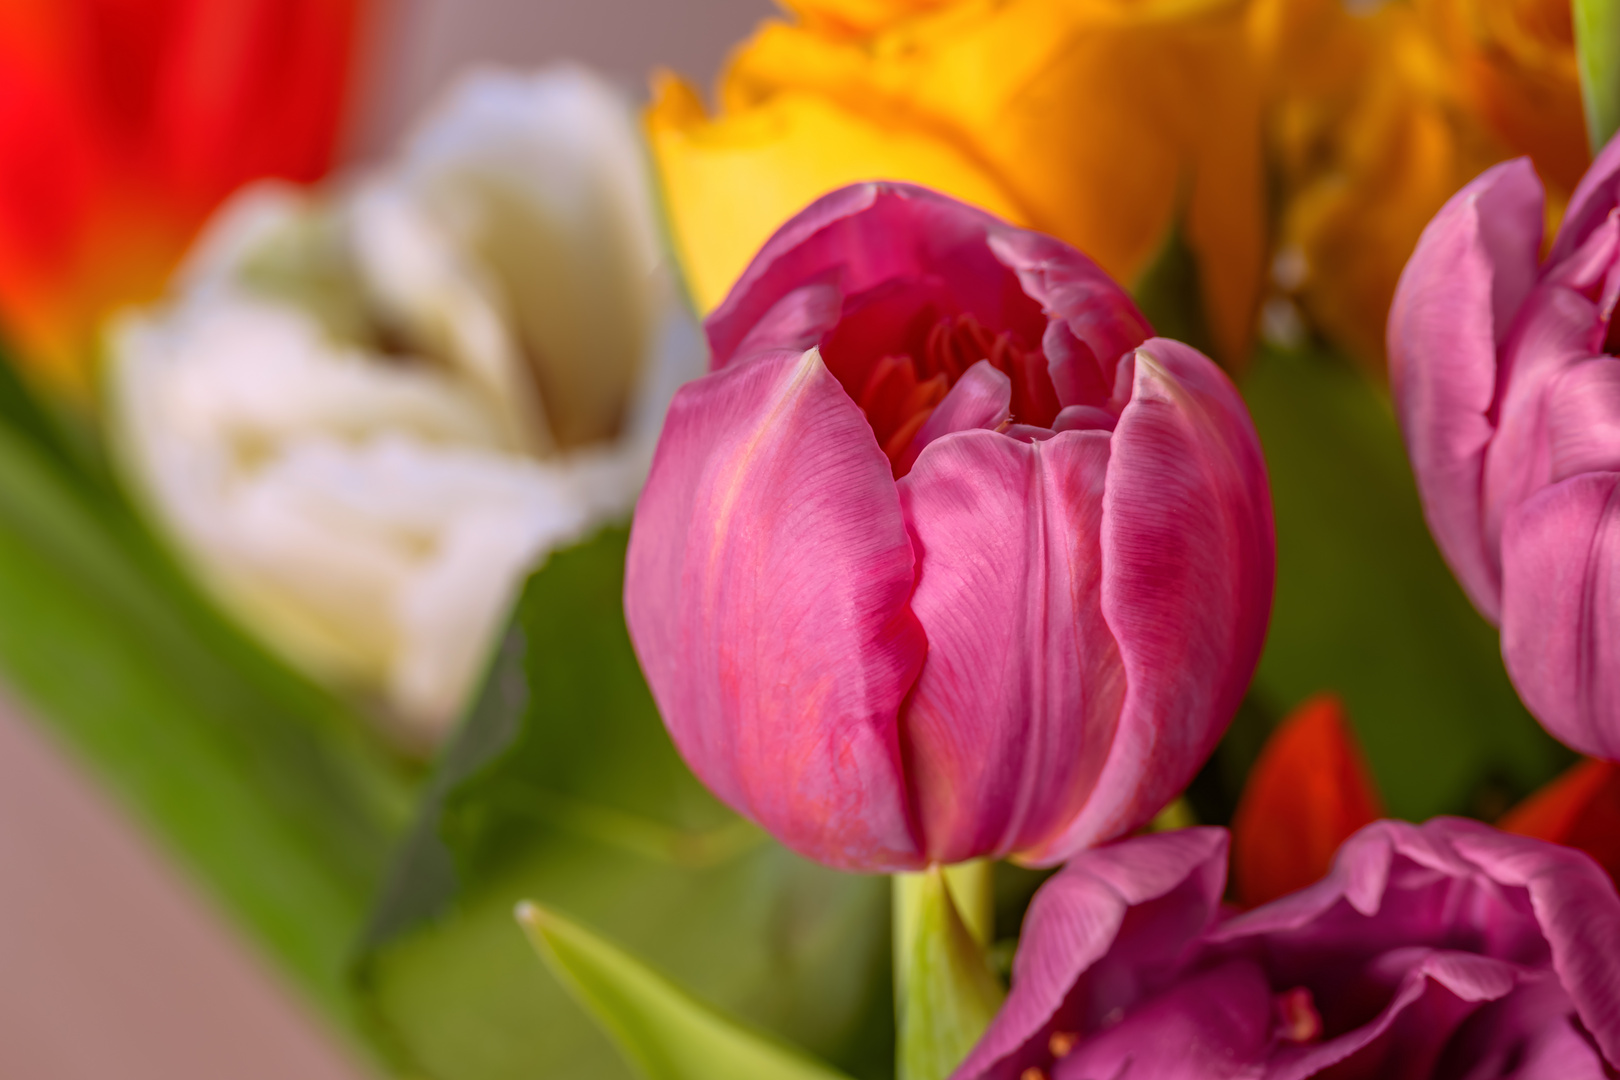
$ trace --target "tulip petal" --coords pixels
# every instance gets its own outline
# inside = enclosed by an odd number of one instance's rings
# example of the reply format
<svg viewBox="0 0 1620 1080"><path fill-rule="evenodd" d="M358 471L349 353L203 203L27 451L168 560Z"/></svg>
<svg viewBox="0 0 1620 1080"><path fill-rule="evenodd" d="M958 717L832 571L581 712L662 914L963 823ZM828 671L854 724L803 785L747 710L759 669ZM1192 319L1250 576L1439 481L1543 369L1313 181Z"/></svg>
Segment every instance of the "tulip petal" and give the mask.
<svg viewBox="0 0 1620 1080"><path fill-rule="evenodd" d="M1548 389L1545 404L1545 432L1550 480L1556 482L1587 472L1620 471L1620 358L1602 356L1575 363L1554 376Z"/></svg>
<svg viewBox="0 0 1620 1080"><path fill-rule="evenodd" d="M1442 946L1464 940L1487 941L1490 954L1541 963L1550 950L1552 965L1582 1021L1609 1061L1620 1061L1620 986L1612 977L1620 967L1620 906L1613 883L1589 857L1570 849L1504 833L1476 821L1438 817L1420 826L1386 819L1364 829L1345 843L1330 875L1312 887L1224 922L1206 937L1215 944L1257 941L1276 935L1289 935L1294 972L1274 964L1273 977L1303 979L1342 940L1359 940L1364 950L1425 943ZM1490 996L1491 977L1452 968L1445 984L1454 992ZM1526 898L1535 918L1534 937L1521 924Z"/></svg>
<svg viewBox="0 0 1620 1080"><path fill-rule="evenodd" d="M1574 1020L1568 995L1555 979L1544 978L1519 986L1511 994L1478 1010L1451 1038L1438 1075L1455 1076L1503 1075L1498 1070L1513 1062L1512 1076L1529 1080L1608 1080L1614 1076L1588 1034ZM1477 1064L1490 1071L1468 1071L1466 1066Z"/></svg>
<svg viewBox="0 0 1620 1080"><path fill-rule="evenodd" d="M844 300L842 290L834 282L818 282L801 286L783 296L747 333L728 362L745 360L762 352L778 350L801 351L817 346L837 324ZM717 361L714 365L716 370L726 365Z"/></svg>
<svg viewBox="0 0 1620 1080"><path fill-rule="evenodd" d="M1565 211L1562 222L1549 254L1548 264L1556 265L1574 253L1620 202L1620 139L1611 139L1607 146L1596 156L1572 194Z"/></svg>
<svg viewBox="0 0 1620 1080"><path fill-rule="evenodd" d="M980 360L968 370L924 422L905 454L895 464L896 475L904 476L909 472L924 448L937 439L954 432L975 429L996 429L1009 418L1012 396L1011 380L985 360Z"/></svg>
<svg viewBox="0 0 1620 1080"><path fill-rule="evenodd" d="M1098 1078L1154 1077L1169 1080L1250 1080L1271 1045L1274 1025L1273 996L1261 968L1251 960L1241 959L1192 975L1111 1027L1081 1041L1075 1051L1057 1062L1052 1069L1053 1080L1094 1080Z"/></svg>
<svg viewBox="0 0 1620 1080"><path fill-rule="evenodd" d="M1018 1076L1023 1067L1044 1063L1047 1039L1034 1039L1060 1019L1069 1031L1087 1032L1105 1024L1115 1009L1124 1009L1160 988L1131 974L1144 968L1171 975L1177 961L1217 915L1225 882L1227 837L1219 828L1196 828L1139 837L1081 853L1038 891L1024 919L1009 998L988 1031L954 1075L957 1080L983 1076Z"/></svg>
<svg viewBox="0 0 1620 1080"><path fill-rule="evenodd" d="M1483 1003L1498 1002L1535 978L1535 974L1514 964L1486 956L1437 949L1392 951L1379 959L1401 968L1393 995L1374 1018L1324 1042L1275 1052L1268 1066L1267 1080L1306 1080L1323 1074L1337 1064L1342 1069L1329 1075L1365 1080L1393 1076L1431 1076L1452 1031L1460 1027ZM1376 960L1364 977L1390 977Z"/></svg>
<svg viewBox="0 0 1620 1080"><path fill-rule="evenodd" d="M1620 967L1620 906L1613 883L1590 858L1569 848L1527 840L1471 823L1453 822L1452 826L1469 825L1452 841L1456 850L1501 885L1526 888L1536 920L1551 950L1553 965L1585 1027L1611 1063L1620 1061L1620 984L1613 975Z"/></svg>
<svg viewBox="0 0 1620 1080"><path fill-rule="evenodd" d="M755 330L783 298L805 284L836 278L844 298L868 296L898 284L909 290L922 290L987 325L1012 330L1027 343L1039 340L1047 324L1038 301L1021 291L1017 274L986 246L986 238L1031 235L972 206L917 186L874 181L839 189L816 200L770 237L705 324L716 370L731 362L746 339L753 348L788 348L791 342L763 340ZM1104 279L1095 286L1123 299L1120 287ZM1090 263L1074 251L1064 249L1071 260Z"/></svg>
<svg viewBox="0 0 1620 1080"><path fill-rule="evenodd" d="M1482 533L1481 493L1486 449L1494 432L1490 414L1497 391L1496 353L1535 279L1542 224L1542 188L1527 158L1494 166L1456 194L1427 226L1402 274L1389 315L1387 340L1392 390L1429 525L1439 547L1475 605L1492 622L1500 618L1499 567Z"/></svg>
<svg viewBox="0 0 1620 1080"><path fill-rule="evenodd" d="M912 607L928 636L929 650L906 713L903 737L928 856L945 863L982 855L1000 856L1042 841L1080 810L1101 767L1123 696L1118 657L1100 608L1101 568L1096 557L1109 448L1106 432L1064 433L1044 442L1021 442L990 431L968 431L931 443L900 485L902 506L913 535L920 566Z"/></svg>
<svg viewBox="0 0 1620 1080"><path fill-rule="evenodd" d="M1349 726L1343 703L1333 695L1322 695L1298 707L1271 736L1247 780L1233 819L1233 876L1238 897L1247 905L1260 905L1311 884L1327 873L1339 846L1355 832L1381 817L1377 790Z"/></svg>
<svg viewBox="0 0 1620 1080"><path fill-rule="evenodd" d="M1620 670L1615 661L1620 640L1620 486L1620 472L1585 473L1542 489L1509 512L1503 532L1503 654L1510 676L1528 708L1556 737L1585 754L1620 761L1620 737L1611 720L1620 712Z"/></svg>
<svg viewBox="0 0 1620 1080"><path fill-rule="evenodd" d="M1076 430L1099 430L1112 431L1117 425L1118 417L1104 409L1091 406L1076 405L1064 407L1053 422L1053 431Z"/></svg>
<svg viewBox="0 0 1620 1080"><path fill-rule="evenodd" d="M629 101L612 84L581 67L564 65L530 74L474 69L458 80L406 145L398 171L384 181L451 246L440 256L459 280L400 282L426 294L406 304L432 302L438 289L459 289L493 310L518 351L508 362L520 362L544 409L550 432L561 448L577 448L613 438L623 419L628 389L642 378L661 323L661 298L649 282L661 257L654 199Z"/></svg>
<svg viewBox="0 0 1620 1080"><path fill-rule="evenodd" d="M1101 405L1114 387L1114 374L1121 358L1152 335L1152 328L1133 302L1093 261L1051 237L1021 230L1004 230L990 237L990 247L1005 265L1017 272L1023 291L1040 302L1052 319L1041 344L1050 364L1051 375L1061 405Z"/></svg>
<svg viewBox="0 0 1620 1080"><path fill-rule="evenodd" d="M1567 264L1555 269L1554 278L1543 281L1530 296L1501 356L1497 379L1496 428L1484 457L1483 483L1480 492L1483 539L1487 550L1498 553L1495 565L1499 568L1503 527L1509 512L1533 493L1564 477L1557 469L1579 468L1601 455L1602 430L1585 433L1568 429L1590 418L1590 407L1599 403L1586 401L1587 410L1568 398L1566 390L1578 396L1602 394L1602 372L1586 365L1600 346L1595 338L1601 324L1595 302L1572 279L1556 273L1573 269ZM1606 228L1592 238L1612 256L1620 240L1620 229Z"/></svg>
<svg viewBox="0 0 1620 1080"><path fill-rule="evenodd" d="M922 662L927 643L907 604L914 578L913 557L889 466L861 413L812 351L767 355L687 385L674 401L633 528L626 570L626 615L633 641L674 742L697 774L724 800L806 855L832 865L869 870L913 868L920 862L907 807L895 718Z"/></svg>
<svg viewBox="0 0 1620 1080"><path fill-rule="evenodd" d="M1498 825L1505 831L1574 848L1591 856L1613 879L1620 880L1620 766L1604 761L1588 760L1572 768L1516 806Z"/></svg>
<svg viewBox="0 0 1620 1080"><path fill-rule="evenodd" d="M1237 391L1209 358L1178 342L1153 338L1134 354L1133 395L1113 433L1101 527L1102 611L1117 642L1126 677L1126 697L1108 758L1087 804L1064 832L1020 856L1036 864L1061 861L1075 851L1142 825L1189 782L1232 718L1256 666L1269 617L1274 575L1274 539L1269 491L1257 436Z"/></svg>

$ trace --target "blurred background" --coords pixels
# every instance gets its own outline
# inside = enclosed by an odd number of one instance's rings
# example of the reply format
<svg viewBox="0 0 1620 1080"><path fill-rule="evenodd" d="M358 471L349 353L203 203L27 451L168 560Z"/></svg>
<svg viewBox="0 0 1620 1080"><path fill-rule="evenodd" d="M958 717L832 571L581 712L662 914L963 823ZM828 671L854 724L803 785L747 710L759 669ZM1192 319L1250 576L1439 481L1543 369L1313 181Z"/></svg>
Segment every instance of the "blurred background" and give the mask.
<svg viewBox="0 0 1620 1080"><path fill-rule="evenodd" d="M0 698L0 1076L44 1080L291 1080L338 1080L364 1075L334 1039L223 919L72 759L6 696ZM593 0L589 3L513 0L373 0L369 17L378 21L360 63L354 113L348 120L341 167L384 154L436 91L463 66L482 60L526 66L567 59L585 62L644 98L648 70L665 64L708 86L728 49L772 9L766 0Z"/></svg>
<svg viewBox="0 0 1620 1080"><path fill-rule="evenodd" d="M1503 670L1497 636L1464 595L1431 540L1387 391L1382 330L1396 278L1426 221L1463 183L1494 162L1529 153L1558 213L1588 162L1568 0L1247 0L1121 23L1107 4L1069 3L916 0L0 0L0 1078L356 1078L386 1057L400 1075L466 1080L629 1076L618 1052L535 959L510 918L518 898L558 905L711 999L863 1076L887 1076L893 1059L889 997L887 882L797 861L712 799L670 746L623 627L624 527L669 393L703 366L698 311L716 304L767 234L817 194L873 177L923 182L1074 243L1130 289L1156 328L1215 354L1239 384L1267 456L1279 548L1270 635L1244 707L1186 796L1197 821L1228 823L1267 735L1304 701L1340 701L1390 817L1502 819L1575 760L1529 717ZM478 63L531 72L562 60L589 66L530 77L456 78ZM1034 879L1014 876L998 918L1013 935ZM718 110L702 107L735 47Z"/></svg>

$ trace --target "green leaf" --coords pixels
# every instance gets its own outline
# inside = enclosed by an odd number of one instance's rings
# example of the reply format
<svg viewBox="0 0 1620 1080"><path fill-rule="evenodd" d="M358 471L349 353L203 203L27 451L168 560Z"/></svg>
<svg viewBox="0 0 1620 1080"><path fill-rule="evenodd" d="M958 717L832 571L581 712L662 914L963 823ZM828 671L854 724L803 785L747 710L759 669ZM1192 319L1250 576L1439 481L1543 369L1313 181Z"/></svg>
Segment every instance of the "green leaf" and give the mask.
<svg viewBox="0 0 1620 1080"><path fill-rule="evenodd" d="M1473 609L1433 545L1388 399L1348 365L1321 354L1268 352L1261 355L1242 389L1263 443L1272 487L1278 547L1277 591L1270 630L1252 694L1275 717L1320 689L1342 694L1392 815L1417 820L1441 813L1472 813L1490 818L1554 775L1571 756L1542 731L1519 702L1502 665L1496 631ZM1247 724L1239 734L1249 758L1258 746Z"/></svg>
<svg viewBox="0 0 1620 1080"><path fill-rule="evenodd" d="M1615 0L1573 0L1573 24L1580 83L1591 151L1594 157L1606 146L1620 128L1620 3Z"/></svg>
<svg viewBox="0 0 1620 1080"><path fill-rule="evenodd" d="M748 1028L701 1002L636 959L565 918L532 904L522 903L516 917L553 973L613 1036L618 1046L648 1080L848 1080L843 1074L768 1035Z"/></svg>
<svg viewBox="0 0 1620 1080"><path fill-rule="evenodd" d="M1212 357L1219 356L1204 308L1198 260L1186 240L1179 213L1168 230L1158 251L1133 284L1131 292L1139 308L1159 335L1187 343Z"/></svg>
<svg viewBox="0 0 1620 1080"><path fill-rule="evenodd" d="M341 702L286 669L214 611L146 531L103 474L94 473L0 361L0 672L36 718L93 768L130 810L315 1001L335 1016L347 1016L346 959L410 805L411 783L402 766L365 733L364 722Z"/></svg>
<svg viewBox="0 0 1620 1080"><path fill-rule="evenodd" d="M894 1060L888 997L887 879L835 873L791 854L717 802L681 761L663 728L630 646L621 610L626 529L614 528L575 548L555 554L526 584L506 637L468 722L444 757L423 811L376 915L356 976L379 1036L405 1072L441 1080L597 1079L631 1076L613 1045L533 955L510 920L514 905L525 898L583 920L720 1007L859 1076L886 1076Z"/></svg>
<svg viewBox="0 0 1620 1080"><path fill-rule="evenodd" d="M899 1033L898 1080L946 1080L985 1032L1005 998L1005 992L990 966L985 951L989 930L991 864L981 862L952 867L954 880L947 880L947 871L935 867L921 873L896 875L894 880L895 964L895 999ZM965 917L956 900L959 894L969 907L982 907L983 913Z"/></svg>

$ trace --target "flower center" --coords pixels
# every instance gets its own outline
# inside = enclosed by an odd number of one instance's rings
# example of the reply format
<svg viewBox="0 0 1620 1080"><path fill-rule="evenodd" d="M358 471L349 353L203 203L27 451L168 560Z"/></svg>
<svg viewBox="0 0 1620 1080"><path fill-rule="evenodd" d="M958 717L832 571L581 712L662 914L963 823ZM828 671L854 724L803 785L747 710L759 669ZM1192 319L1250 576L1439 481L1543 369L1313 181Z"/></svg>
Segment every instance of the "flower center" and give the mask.
<svg viewBox="0 0 1620 1080"><path fill-rule="evenodd" d="M1276 1037L1282 1042L1300 1044L1315 1042L1322 1037L1324 1030L1323 1020L1314 1003L1313 995L1308 988L1300 986L1277 995L1274 1000L1275 1028Z"/></svg>
<svg viewBox="0 0 1620 1080"><path fill-rule="evenodd" d="M1038 349L1026 349L1016 341L1011 331L993 332L968 313L938 318L912 352L884 355L871 366L862 387L845 386L867 417L884 452L895 468L931 414L966 371L983 359L1009 378L1012 384L1012 421L1044 427L1054 423L1059 407L1043 353Z"/></svg>

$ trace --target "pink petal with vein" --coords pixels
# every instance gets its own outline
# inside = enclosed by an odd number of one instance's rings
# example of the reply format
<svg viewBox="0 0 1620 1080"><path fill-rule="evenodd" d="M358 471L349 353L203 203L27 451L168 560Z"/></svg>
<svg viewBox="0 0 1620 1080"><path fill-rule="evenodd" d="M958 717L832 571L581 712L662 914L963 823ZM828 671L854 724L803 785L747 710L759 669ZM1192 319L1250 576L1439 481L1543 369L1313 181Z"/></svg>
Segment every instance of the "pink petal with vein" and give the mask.
<svg viewBox="0 0 1620 1080"><path fill-rule="evenodd" d="M1497 353L1535 279L1542 224L1542 188L1527 158L1495 166L1457 193L1427 226L1400 279L1389 316L1387 340L1392 391L1431 532L1472 601L1493 622L1500 616L1500 577L1494 550L1483 534L1481 498L1485 453L1494 431L1491 413L1497 390Z"/></svg>
<svg viewBox="0 0 1620 1080"><path fill-rule="evenodd" d="M1038 844L1066 825L1086 801L1106 755L1124 694L1123 669L1101 610L1102 566L1097 554L1110 445L1106 432L1064 433L1043 442L1023 442L992 432L971 430L933 442L900 484L902 508L913 535L921 571L911 605L928 638L929 650L905 715L903 737L927 853L945 864L983 855L999 856Z"/></svg>
<svg viewBox="0 0 1620 1080"><path fill-rule="evenodd" d="M1274 537L1267 476L1251 420L1233 385L1208 358L1182 343L1154 338L1135 352L1133 394L1112 434L1100 537L1103 615L1119 649L1126 692L1113 742L1089 800L1068 827L1020 855L1036 865L1061 861L1081 848L1125 833L1143 824L1189 782L1225 730L1252 678L1269 619L1274 578Z"/></svg>
<svg viewBox="0 0 1620 1080"><path fill-rule="evenodd" d="M1559 739L1585 753L1610 760L1620 759L1620 733L1613 721L1620 712L1620 624L1620 472L1583 473L1537 492L1508 515L1503 538L1504 590L1502 648L1509 674L1529 710Z"/></svg>
<svg viewBox="0 0 1620 1080"><path fill-rule="evenodd" d="M921 665L927 644L907 604L914 576L913 556L888 464L863 417L814 352L765 355L686 386L675 398L633 526L626 572L626 617L639 658L675 743L696 773L724 800L806 855L836 866L883 871L918 866L920 853L907 808L897 729L897 712Z"/></svg>
<svg viewBox="0 0 1620 1080"><path fill-rule="evenodd" d="M976 429L996 429L1009 419L1012 390L1010 379L982 359L969 369L934 410L918 432L907 451L896 464L895 472L902 477L909 472L924 448L937 439L953 432Z"/></svg>
<svg viewBox="0 0 1620 1080"><path fill-rule="evenodd" d="M1227 837L1224 829L1196 828L1135 838L1081 853L1039 889L1024 919L1009 998L987 1032L954 1074L955 1079L1017 1077L1024 1068L1045 1061L1047 1039L1062 1008L1065 1030L1081 1033L1095 1030L1174 978L1178 965L1217 916L1226 875ZM1156 971L1160 980L1139 977L1138 969Z"/></svg>

